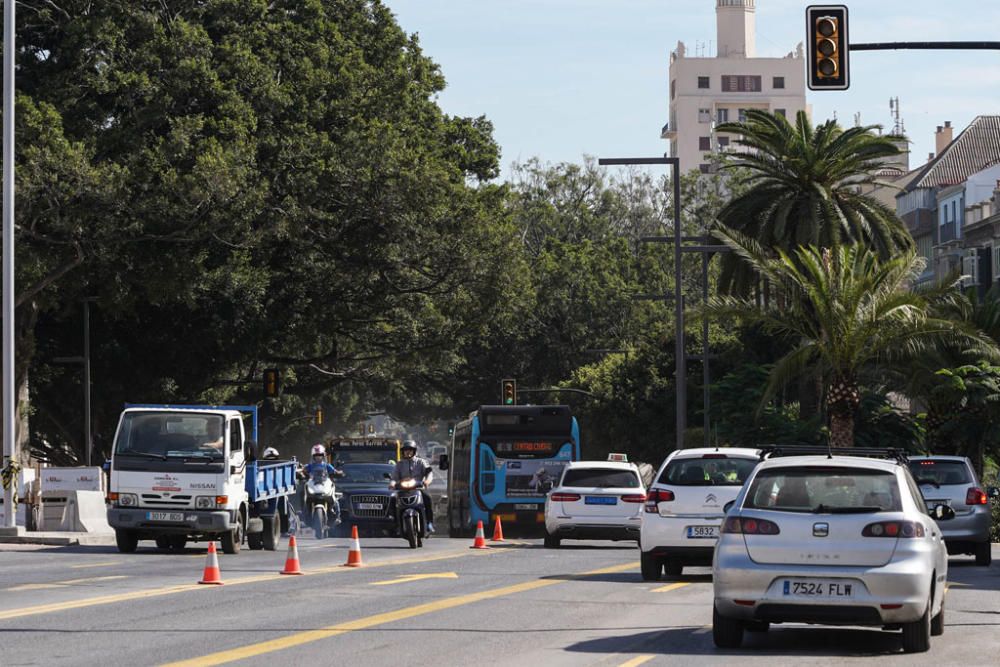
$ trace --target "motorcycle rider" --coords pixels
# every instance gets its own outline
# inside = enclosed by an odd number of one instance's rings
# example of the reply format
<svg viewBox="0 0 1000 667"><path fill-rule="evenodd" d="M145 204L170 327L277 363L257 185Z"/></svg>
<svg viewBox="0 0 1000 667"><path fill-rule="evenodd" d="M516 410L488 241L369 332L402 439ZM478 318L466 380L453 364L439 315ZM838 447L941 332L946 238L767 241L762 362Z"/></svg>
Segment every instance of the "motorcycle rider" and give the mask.
<svg viewBox="0 0 1000 667"><path fill-rule="evenodd" d="M411 478L424 483L424 487L420 489L426 516L428 533L434 533L432 503L426 488L433 480L432 468L427 461L416 456L417 452L416 443L412 440L407 440L402 443L400 450L402 458L397 462L391 475L392 485L394 489L402 479ZM390 511L395 512L394 504Z"/></svg>
<svg viewBox="0 0 1000 667"><path fill-rule="evenodd" d="M346 474L341 470L328 463L326 459L326 447L321 443L314 445L311 451L312 457L312 462L303 466L303 478L309 478L314 472L325 471L331 478L342 477ZM341 522L340 504L335 494L331 500L331 504L336 516L335 525Z"/></svg>

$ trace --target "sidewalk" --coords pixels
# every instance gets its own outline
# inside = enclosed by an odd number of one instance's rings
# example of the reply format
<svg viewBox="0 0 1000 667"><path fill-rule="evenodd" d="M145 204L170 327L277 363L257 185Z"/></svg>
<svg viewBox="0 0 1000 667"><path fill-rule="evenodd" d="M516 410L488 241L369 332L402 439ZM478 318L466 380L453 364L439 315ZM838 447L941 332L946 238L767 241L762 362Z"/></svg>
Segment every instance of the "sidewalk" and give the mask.
<svg viewBox="0 0 1000 667"><path fill-rule="evenodd" d="M38 531L25 531L22 526L15 529L0 529L0 545L7 544L27 544L57 546L84 545L97 546L112 546L116 545L114 532L90 533L86 532Z"/></svg>

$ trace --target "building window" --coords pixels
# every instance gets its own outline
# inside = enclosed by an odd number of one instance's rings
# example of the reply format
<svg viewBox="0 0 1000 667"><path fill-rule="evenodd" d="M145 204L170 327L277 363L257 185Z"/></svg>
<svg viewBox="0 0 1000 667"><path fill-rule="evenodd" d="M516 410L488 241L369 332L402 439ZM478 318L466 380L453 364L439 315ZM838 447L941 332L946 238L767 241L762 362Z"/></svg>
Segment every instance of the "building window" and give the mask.
<svg viewBox="0 0 1000 667"><path fill-rule="evenodd" d="M710 89L710 76L698 76L698 89Z"/></svg>
<svg viewBox="0 0 1000 667"><path fill-rule="evenodd" d="M760 92L762 89L762 77L758 75L722 75L722 92Z"/></svg>
<svg viewBox="0 0 1000 667"><path fill-rule="evenodd" d="M746 109L742 108L738 110L738 114L739 122L746 122Z"/></svg>
<svg viewBox="0 0 1000 667"><path fill-rule="evenodd" d="M785 81L784 77L773 77L773 89L785 89Z"/></svg>
<svg viewBox="0 0 1000 667"><path fill-rule="evenodd" d="M672 80L670 83L670 95L671 99L674 99L676 95L676 80Z"/></svg>
<svg viewBox="0 0 1000 667"><path fill-rule="evenodd" d="M711 151L711 141L710 137L699 137L699 151Z"/></svg>
<svg viewBox="0 0 1000 667"><path fill-rule="evenodd" d="M711 109L703 108L698 110L698 117L699 123L711 123Z"/></svg>
<svg viewBox="0 0 1000 667"><path fill-rule="evenodd" d="M775 114L784 118L786 118L786 110L782 108L777 108L779 109L775 109Z"/></svg>
<svg viewBox="0 0 1000 667"><path fill-rule="evenodd" d="M707 174L711 173L711 165L707 163L703 163L699 165L700 172L703 174Z"/></svg>
<svg viewBox="0 0 1000 667"><path fill-rule="evenodd" d="M725 148L729 146L730 142L730 138L726 136L720 136L718 139L718 144L720 148Z"/></svg>
<svg viewBox="0 0 1000 667"><path fill-rule="evenodd" d="M728 122L729 118L728 109L724 108L717 108L717 121L719 124Z"/></svg>

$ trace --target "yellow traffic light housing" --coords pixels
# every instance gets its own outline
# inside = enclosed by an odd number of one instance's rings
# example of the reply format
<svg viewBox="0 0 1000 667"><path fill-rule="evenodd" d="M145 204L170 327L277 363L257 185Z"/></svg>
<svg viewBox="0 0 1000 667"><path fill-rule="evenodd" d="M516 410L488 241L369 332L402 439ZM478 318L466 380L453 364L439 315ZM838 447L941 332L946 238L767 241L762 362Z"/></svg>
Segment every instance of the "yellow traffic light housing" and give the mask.
<svg viewBox="0 0 1000 667"><path fill-rule="evenodd" d="M502 405L507 405L509 406L517 404L516 397L516 381L513 379L507 379L503 380L502 379L501 400Z"/></svg>
<svg viewBox="0 0 1000 667"><path fill-rule="evenodd" d="M850 86L849 73L848 8L844 5L807 6L807 54L808 68L807 85L812 90L846 90Z"/></svg>
<svg viewBox="0 0 1000 667"><path fill-rule="evenodd" d="M275 398L279 396L280 386L280 374L278 369L265 369L263 372L264 396L270 398Z"/></svg>
<svg viewBox="0 0 1000 667"><path fill-rule="evenodd" d="M314 421L315 425L323 425L323 412L322 408L318 408L315 410Z"/></svg>

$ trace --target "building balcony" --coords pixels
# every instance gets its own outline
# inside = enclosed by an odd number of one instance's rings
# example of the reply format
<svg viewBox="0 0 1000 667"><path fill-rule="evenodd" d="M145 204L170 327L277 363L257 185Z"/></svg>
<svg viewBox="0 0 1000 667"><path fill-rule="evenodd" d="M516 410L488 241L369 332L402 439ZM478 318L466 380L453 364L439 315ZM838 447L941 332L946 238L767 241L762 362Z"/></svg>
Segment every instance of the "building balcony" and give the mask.
<svg viewBox="0 0 1000 667"><path fill-rule="evenodd" d="M957 237L957 226L955 221L951 221L940 226L939 231L939 243L942 244L955 240Z"/></svg>
<svg viewBox="0 0 1000 667"><path fill-rule="evenodd" d="M662 127L660 137L663 139L672 139L676 138L677 134L676 128L671 127L670 123L667 123Z"/></svg>

